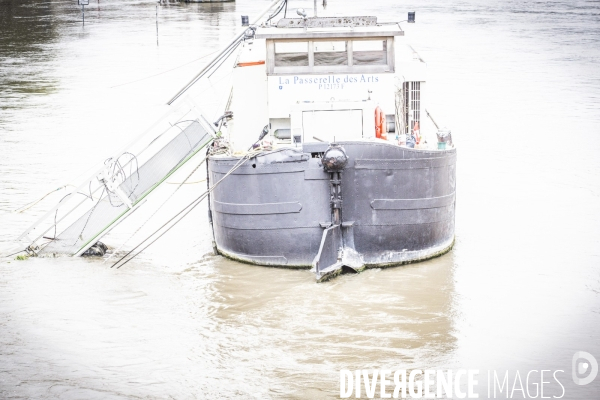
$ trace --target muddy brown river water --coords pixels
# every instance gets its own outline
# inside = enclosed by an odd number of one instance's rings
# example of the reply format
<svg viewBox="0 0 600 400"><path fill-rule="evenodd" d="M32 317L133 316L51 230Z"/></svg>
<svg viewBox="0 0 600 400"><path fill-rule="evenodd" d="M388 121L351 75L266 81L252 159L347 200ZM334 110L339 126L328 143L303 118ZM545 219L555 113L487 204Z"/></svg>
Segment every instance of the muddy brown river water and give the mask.
<svg viewBox="0 0 600 400"><path fill-rule="evenodd" d="M480 398L487 398L485 371L524 375L531 370L558 370L568 400L600 398L600 377L586 386L573 385L571 360L576 351L586 351L600 360L600 3L596 1L390 1L329 0L323 15L359 14L379 16L382 21L405 21L407 11L416 11L416 25L404 26L414 46L428 63L430 109L437 121L451 128L458 147L456 245L449 254L423 263L344 276L318 285L310 272L249 266L212 255L205 205L197 208L175 229L124 268L114 270L103 260L75 258L0 260L0 399L190 399L241 398L304 399L339 398L340 369L480 369ZM24 213L12 212L71 180L136 135L155 119L157 110L202 67L206 56L220 47L239 29L241 14L253 15L270 2L265 0L217 4L172 3L158 7L158 46L155 1L90 1L81 24L81 9L72 1L0 1L0 252L6 254L17 246L14 238L63 195L60 190ZM204 188L202 183L186 185L162 218L185 205ZM201 99L211 119L220 112L211 108L224 93L213 87ZM118 247L136 227L134 223L106 238L108 244ZM313 6L311 1L291 1L290 8Z"/></svg>

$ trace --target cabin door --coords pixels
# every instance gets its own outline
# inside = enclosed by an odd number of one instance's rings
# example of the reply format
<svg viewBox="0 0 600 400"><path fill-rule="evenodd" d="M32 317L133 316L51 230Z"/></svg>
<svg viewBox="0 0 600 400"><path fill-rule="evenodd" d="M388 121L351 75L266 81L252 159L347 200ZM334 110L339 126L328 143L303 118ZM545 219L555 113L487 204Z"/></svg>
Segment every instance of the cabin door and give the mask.
<svg viewBox="0 0 600 400"><path fill-rule="evenodd" d="M304 111L302 115L303 131L303 142L312 142L316 141L329 142L351 140L356 140L363 137L363 112L360 110L335 110L317 111L313 110L309 111Z"/></svg>

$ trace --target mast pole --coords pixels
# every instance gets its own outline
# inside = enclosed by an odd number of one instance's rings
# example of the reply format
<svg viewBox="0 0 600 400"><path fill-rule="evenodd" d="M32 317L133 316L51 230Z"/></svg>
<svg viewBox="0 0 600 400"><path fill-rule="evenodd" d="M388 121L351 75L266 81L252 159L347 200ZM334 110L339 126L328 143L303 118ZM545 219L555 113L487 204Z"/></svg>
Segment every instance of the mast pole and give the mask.
<svg viewBox="0 0 600 400"><path fill-rule="evenodd" d="M317 17L317 0L314 0L314 16Z"/></svg>
<svg viewBox="0 0 600 400"><path fill-rule="evenodd" d="M230 47L234 45L241 39L248 28L244 27L242 31L238 34L224 47L219 52L196 76L177 93L174 97L169 100L167 104L170 105L194 84L210 69L219 61L220 61L222 56L230 50ZM265 9L264 9L258 17L252 21L254 24L258 23L263 16L277 4L283 0L275 0Z"/></svg>

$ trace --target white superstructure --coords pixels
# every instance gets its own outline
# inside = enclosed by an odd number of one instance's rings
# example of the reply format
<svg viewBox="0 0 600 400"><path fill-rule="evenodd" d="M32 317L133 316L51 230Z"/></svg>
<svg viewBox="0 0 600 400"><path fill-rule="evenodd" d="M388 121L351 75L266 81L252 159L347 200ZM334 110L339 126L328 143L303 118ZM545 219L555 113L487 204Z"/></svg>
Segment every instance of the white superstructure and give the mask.
<svg viewBox="0 0 600 400"><path fill-rule="evenodd" d="M425 63L404 40L404 33L398 24L378 24L375 17L284 19L275 26L262 26L249 30L238 57L233 74L233 94L229 108L235 115L224 134L235 152L242 152L255 142L263 127L268 126L270 139L276 147L295 146L309 142L329 142L347 140L385 140L398 144L401 134L412 134L415 128L425 139L416 147L433 149L436 145L434 130L425 119ZM376 109L385 115L385 134L379 136L376 130Z"/></svg>

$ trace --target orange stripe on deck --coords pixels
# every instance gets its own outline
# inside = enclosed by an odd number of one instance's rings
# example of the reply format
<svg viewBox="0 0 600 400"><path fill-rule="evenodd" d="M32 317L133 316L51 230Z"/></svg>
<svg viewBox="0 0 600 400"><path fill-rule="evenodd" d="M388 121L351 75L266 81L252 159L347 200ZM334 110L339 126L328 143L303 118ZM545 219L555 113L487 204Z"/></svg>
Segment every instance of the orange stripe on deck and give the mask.
<svg viewBox="0 0 600 400"><path fill-rule="evenodd" d="M263 61L250 62L242 63L238 63L237 65L238 67L242 67L253 66L266 64L265 63L264 59Z"/></svg>

